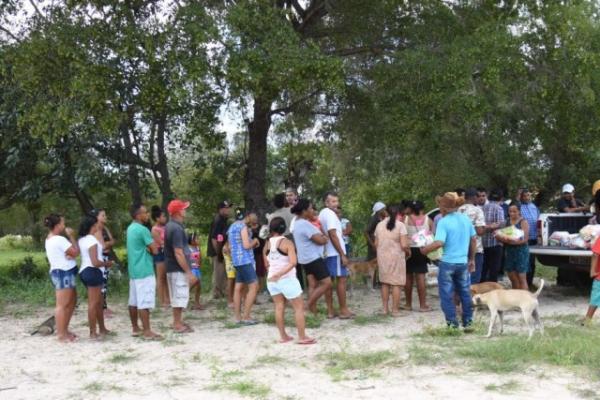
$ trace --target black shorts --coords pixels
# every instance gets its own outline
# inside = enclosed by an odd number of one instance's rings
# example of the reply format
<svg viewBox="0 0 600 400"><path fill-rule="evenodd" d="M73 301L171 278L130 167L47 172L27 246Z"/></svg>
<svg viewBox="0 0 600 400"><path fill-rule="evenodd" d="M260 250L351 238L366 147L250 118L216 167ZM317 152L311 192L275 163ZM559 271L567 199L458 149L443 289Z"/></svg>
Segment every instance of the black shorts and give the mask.
<svg viewBox="0 0 600 400"><path fill-rule="evenodd" d="M427 257L421 253L419 248L411 248L411 257L406 260L406 269L407 273L428 273L428 262L429 262Z"/></svg>
<svg viewBox="0 0 600 400"><path fill-rule="evenodd" d="M88 267L81 271L79 275L82 282L86 287L98 287L103 286L104 278L102 272L99 268L93 267Z"/></svg>
<svg viewBox="0 0 600 400"><path fill-rule="evenodd" d="M330 277L329 271L328 270L324 259L319 258L307 264L302 264L300 265L303 269L307 275L314 275L315 279L319 281L324 279Z"/></svg>

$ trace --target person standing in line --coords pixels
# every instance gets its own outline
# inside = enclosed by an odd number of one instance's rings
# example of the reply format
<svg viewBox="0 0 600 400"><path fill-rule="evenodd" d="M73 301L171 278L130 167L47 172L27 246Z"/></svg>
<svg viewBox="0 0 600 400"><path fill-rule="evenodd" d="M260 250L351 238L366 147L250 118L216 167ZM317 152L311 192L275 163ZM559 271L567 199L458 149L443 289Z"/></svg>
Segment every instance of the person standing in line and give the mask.
<svg viewBox="0 0 600 400"><path fill-rule="evenodd" d="M402 206L398 205L393 205L388 208L388 217L378 224L375 231L375 243L377 251L377 262L379 270L381 285L381 296L383 308L383 314L395 317L399 316L401 289L406 283L406 256L410 257L411 252L406 228L402 220ZM392 308L390 314L389 303L390 291L392 296Z"/></svg>
<svg viewBox="0 0 600 400"><path fill-rule="evenodd" d="M528 290L527 280L526 275L529 268L529 249L528 245L529 235L529 224L522 216L520 210L520 203L516 202L512 202L509 206L509 216L508 223L515 228L524 231L524 237L520 239L509 239L500 235L496 238L503 243L505 254L504 269L508 275L513 289L517 289Z"/></svg>
<svg viewBox="0 0 600 400"><path fill-rule="evenodd" d="M236 271L236 279L234 291L234 316L236 324L250 326L259 323L250 317L256 299L258 288L257 276L255 268L254 249L259 246L259 242L257 238L252 238L252 226L258 223L256 214L250 213L246 215L243 211L238 209L236 212L236 221L229 228L227 235L230 246L231 258ZM244 304L242 313L242 297L245 292Z"/></svg>
<svg viewBox="0 0 600 400"><path fill-rule="evenodd" d="M443 247L443 255L439 264L438 285L441 306L445 316L447 326L453 328L459 328L454 300L455 292L459 296L462 308L462 323L465 331L472 331L472 309L470 287L470 275L475 269L476 233L472 223L466 216L457 212L458 208L464 203L464 198L460 197L454 192L450 192L436 198L440 211L444 216L439 222L433 243L420 249L424 255Z"/></svg>
<svg viewBox="0 0 600 400"><path fill-rule="evenodd" d="M159 302L162 307L166 308L170 306L167 278L167 274L165 262L164 246L165 238L165 227L168 220L166 212L159 206L156 205L151 208L151 217L154 222L151 231L155 244L157 248L157 252L154 256L154 263L156 267L157 289Z"/></svg>
<svg viewBox="0 0 600 400"><path fill-rule="evenodd" d="M339 305L339 319L352 319L354 315L347 306L346 291L348 272L346 267L348 261L343 244L343 238L341 222L337 216L336 211L339 204L339 199L338 195L330 192L325 195L324 200L326 207L319 214L319 220L323 230L329 237L329 241L326 246L326 263L331 277L336 280L335 286Z"/></svg>
<svg viewBox="0 0 600 400"><path fill-rule="evenodd" d="M486 226L484 214L482 208L477 206L478 193L476 189L470 188L465 191L465 204L459 208L458 212L467 216L472 223L477 234L476 239L477 244L475 258L475 270L471 275L471 284L477 284L481 282L481 278L484 258L484 250L482 242L482 236L485 232L485 226Z"/></svg>
<svg viewBox="0 0 600 400"><path fill-rule="evenodd" d="M79 229L79 237L78 244L81 256L81 264L79 274L81 281L87 289L88 295L88 322L91 340L101 340L111 332L105 328L104 317L102 289L103 283L103 275L100 269L101 267L110 268L113 264L111 260L104 261L102 257L102 246L96 238L96 234L99 229L99 225L97 217L90 215L86 215L81 222Z"/></svg>
<svg viewBox="0 0 600 400"><path fill-rule="evenodd" d="M285 198L287 207L292 208L297 204L299 198L297 193L295 189L291 188L287 188L285 192Z"/></svg>
<svg viewBox="0 0 600 400"><path fill-rule="evenodd" d="M428 272L428 260L426 256L420 253L419 249L412 240L412 237L420 233L428 233L432 232L432 220L425 215L423 202L419 201L412 201L409 206L410 214L406 216L404 224L406 228L410 245L410 252L406 252L409 256L406 261L406 281L405 288L406 304L405 308L410 311L412 308L412 302L413 284L416 282L420 308L419 312L426 312L431 311L431 307L427 304L426 281L426 275Z"/></svg>
<svg viewBox="0 0 600 400"><path fill-rule="evenodd" d="M115 241L110 231L106 226L107 220L106 210L102 208L90 210L90 214L94 216L98 219L99 227L95 235L103 250L102 254L102 258L104 261L108 261L111 255L111 251L115 243ZM100 269L103 275L103 285L102 289L103 303L103 308L106 318L112 318L113 312L108 307L107 301L108 287L108 281L110 270L107 268L101 267Z"/></svg>
<svg viewBox="0 0 600 400"><path fill-rule="evenodd" d="M280 334L280 343L286 343L294 339L286 333L284 316L286 300L290 302L294 310L296 327L298 332L299 339L297 343L303 345L316 344L316 340L307 336L305 330L304 302L300 285L295 272L297 261L294 244L283 235L287 228L285 220L280 217L276 217L271 220L269 227L271 235L264 248L263 255L265 267L268 271L268 281L267 286L274 303L276 324Z"/></svg>
<svg viewBox="0 0 600 400"><path fill-rule="evenodd" d="M347 256L350 257L352 253L351 237L349 236L352 234L353 230L350 220L344 217L343 212L340 205L337 210L337 215L342 225L342 231L344 244Z"/></svg>
<svg viewBox="0 0 600 400"><path fill-rule="evenodd" d="M210 226L207 247L207 256L211 257L213 268L212 284L213 286L213 299L223 298L227 296L227 275L225 270L225 266L223 254L223 246L226 239L228 219L230 217L232 204L227 201L223 201L217 205L218 211L213 220Z"/></svg>
<svg viewBox="0 0 600 400"><path fill-rule="evenodd" d="M191 306L192 310L201 311L206 309L201 303L201 292L202 288L201 283L202 273L201 269L202 259L201 251L199 247L198 241L198 235L194 232L188 236L188 243L190 254L190 265L193 275L197 278L197 282L189 288L194 290L194 303L192 307Z"/></svg>
<svg viewBox="0 0 600 400"><path fill-rule="evenodd" d="M183 310L188 307L189 297L189 290L197 281L196 276L192 273L189 246L184 224L186 212L191 203L176 199L168 203L167 210L170 216L170 221L166 224L165 231L165 254L167 273L167 280L173 317L173 323L172 328L175 333L188 333L193 332L192 327L183 321Z"/></svg>
<svg viewBox="0 0 600 400"><path fill-rule="evenodd" d="M148 211L143 204L133 204L130 209L130 213L132 220L126 231L126 238L129 280L129 313L132 326L132 336L136 337L141 335L146 340L163 340L162 336L152 331L150 323L150 310L155 308L156 281L153 264L153 255L158 254L158 247L146 225L149 219ZM142 328L139 327L138 318L142 320Z"/></svg>
<svg viewBox="0 0 600 400"><path fill-rule="evenodd" d="M328 241L328 237L310 221L314 220L315 212L311 201L307 199L301 198L291 210L296 216L296 223L293 232L294 241L297 251L299 267L303 269L306 274L309 288L308 293L307 307L313 314L317 315L317 301L324 295L326 299L328 318L334 318L333 302L331 297L330 289L332 284L328 269L323 258L324 250L324 246Z"/></svg>
<svg viewBox="0 0 600 400"><path fill-rule="evenodd" d="M277 217L283 218L286 224L286 231L284 236L288 237L290 234L290 226L294 216L290 211L291 207L286 206L286 195L283 193L279 193L274 196L273 201L273 206L275 207L275 211L267 215L267 223L270 224L271 220Z"/></svg>
<svg viewBox="0 0 600 400"><path fill-rule="evenodd" d="M486 223L485 232L482 238L482 242L484 249L484 259L482 271L481 282L497 282L503 256L503 247L501 243L496 240L494 233L497 229L501 228L505 225L506 219L502 208L500 202L503 196L501 189L494 189L490 191L488 203L483 206L483 211Z"/></svg>
<svg viewBox="0 0 600 400"><path fill-rule="evenodd" d="M372 208L372 213L366 228L364 234L367 244L367 261L371 261L377 257L375 243L375 238L374 236L375 230L379 222L380 222L388 216L387 213L386 206L382 201L377 201ZM375 288L380 285L378 278L378 272L377 269L373 276L372 288Z"/></svg>
<svg viewBox="0 0 600 400"><path fill-rule="evenodd" d="M487 192L486 188L482 187L479 187L475 190L477 190L477 198L476 205L481 208L488 203Z"/></svg>
<svg viewBox="0 0 600 400"><path fill-rule="evenodd" d="M520 207L521 214L528 224L529 229L528 242L528 246L532 246L537 245L538 237L537 223L539 218L540 213L538 208L532 201L532 194L528 188L522 188L520 193L521 209ZM530 254L529 259L529 268L527 272L527 284L529 288L533 285L533 279L535 275L536 260L535 255Z"/></svg>
<svg viewBox="0 0 600 400"><path fill-rule="evenodd" d="M51 214L44 218L44 224L48 229L48 234L45 243L45 248L50 267L49 274L55 290L56 300L55 315L57 338L60 342L70 342L76 340L77 336L73 333L69 331L69 325L75 308L77 297L76 289L77 265L75 258L79 255L79 249L75 233L72 228L66 228L64 217L58 214ZM68 237L68 239L63 236L64 232Z"/></svg>

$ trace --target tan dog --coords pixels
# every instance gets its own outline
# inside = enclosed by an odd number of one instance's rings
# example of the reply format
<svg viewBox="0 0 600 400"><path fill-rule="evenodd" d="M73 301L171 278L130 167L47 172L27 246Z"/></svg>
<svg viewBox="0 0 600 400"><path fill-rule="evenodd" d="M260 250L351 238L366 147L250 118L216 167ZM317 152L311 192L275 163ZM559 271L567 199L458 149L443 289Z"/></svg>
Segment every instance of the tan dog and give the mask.
<svg viewBox="0 0 600 400"><path fill-rule="evenodd" d="M363 277L368 276L371 282L373 282L373 278L377 267L377 259L375 258L368 261L350 261L346 267L350 275L353 276L359 274L363 276ZM351 290L353 290L353 285L351 285ZM368 283L369 288L371 285Z"/></svg>
<svg viewBox="0 0 600 400"><path fill-rule="evenodd" d="M500 284L495 282L481 282L483 283L473 284L470 287L471 296L473 296L477 294L482 294L487 293L494 290L502 290L506 289Z"/></svg>
<svg viewBox="0 0 600 400"><path fill-rule="evenodd" d="M538 290L533 294L526 290L519 290L515 289L505 290L494 290L490 292L473 296L473 305L487 305L490 311L490 322L487 337L491 337L496 318L499 317L500 321L500 333L503 333L503 313L508 310L515 309L520 309L529 331L528 341L532 336L537 325L542 335L543 333L543 326L539 317L539 304L537 299L544 285L544 280L542 279Z"/></svg>

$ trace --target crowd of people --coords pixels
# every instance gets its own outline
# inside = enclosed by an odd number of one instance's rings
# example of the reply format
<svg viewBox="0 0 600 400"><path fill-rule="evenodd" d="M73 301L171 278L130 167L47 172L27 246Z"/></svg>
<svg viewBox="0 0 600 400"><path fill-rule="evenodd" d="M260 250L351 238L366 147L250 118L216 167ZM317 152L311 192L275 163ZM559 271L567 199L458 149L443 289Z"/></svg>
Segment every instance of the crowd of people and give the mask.
<svg viewBox="0 0 600 400"><path fill-rule="evenodd" d="M423 201L407 200L386 206L382 201L375 202L364 234L367 244L367 260L376 260L377 272L370 284L380 287L383 314L398 317L403 311L413 311L413 289L415 285L419 304L417 311L428 312L426 276L432 262L427 256L443 248L441 259L437 260L440 303L448 327L470 329L472 322L470 285L482 282L497 282L501 274L507 275L514 289L530 289L535 271L535 260L529 253L529 246L538 242L537 222L540 212L533 203L529 189L520 189L516 200L506 202L500 189L469 188L453 190L435 198L440 211L434 216L426 214ZM317 305L323 297L328 318L351 319L355 316L347 302L348 267L352 250L352 223L343 215L339 196L331 191L322 198L324 206L318 213L314 203L290 189L273 198L274 211L266 216L267 225L262 227L257 214L236 208L228 201L220 202L209 230L206 255L212 260L212 299L226 299L236 323L245 326L258 324L251 314L259 292L266 290L272 298L281 343L294 340L285 330L284 315L287 301L294 310L299 344L312 344L317 341L305 333L305 312L318 313ZM126 233L129 285L129 310L132 334L148 340L161 340L162 336L152 330L150 316L157 297L159 305L172 310L172 330L177 333L193 333L193 328L184 321L184 310L188 308L191 289L195 289L192 309L202 310L200 281L202 274L198 235L187 232L185 222L189 202L176 199L169 203L166 210L154 205L150 211L142 204L134 204L130 210L131 221ZM49 214L44 221L49 231L45 245L50 267L50 276L56 291L56 330L59 341L73 341L77 336L68 329L76 302L76 279L78 275L87 290L90 338L98 340L112 333L106 328L105 317L111 313L107 303L108 274L113 264L111 252L115 242L106 225L106 210L93 210L82 218L78 233L67 227L63 215ZM558 208L567 213L589 210L575 199L573 185L565 185ZM497 230L511 225L524 232L524 238L510 239L496 234ZM433 242L425 246L414 239L421 234L433 234ZM459 321L456 298L461 305L462 315ZM81 259L79 269L75 261L79 255ZM334 307L334 293L339 307Z"/></svg>

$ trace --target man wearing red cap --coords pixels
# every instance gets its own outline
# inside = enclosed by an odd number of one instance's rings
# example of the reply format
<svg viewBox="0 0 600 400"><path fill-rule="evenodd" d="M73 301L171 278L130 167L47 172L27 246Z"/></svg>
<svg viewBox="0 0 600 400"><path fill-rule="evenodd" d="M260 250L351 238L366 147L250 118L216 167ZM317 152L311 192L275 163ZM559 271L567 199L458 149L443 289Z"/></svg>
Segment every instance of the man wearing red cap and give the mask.
<svg viewBox="0 0 600 400"><path fill-rule="evenodd" d="M187 245L187 238L183 222L185 218L187 209L191 203L176 199L169 203L167 209L170 216L170 220L165 227L165 240L164 247L167 272L167 281L169 289L171 306L173 311L173 328L176 333L186 333L194 331L191 327L183 322L182 315L183 309L187 307L189 299L189 287L195 283L198 279L192 273L190 265L190 251Z"/></svg>

